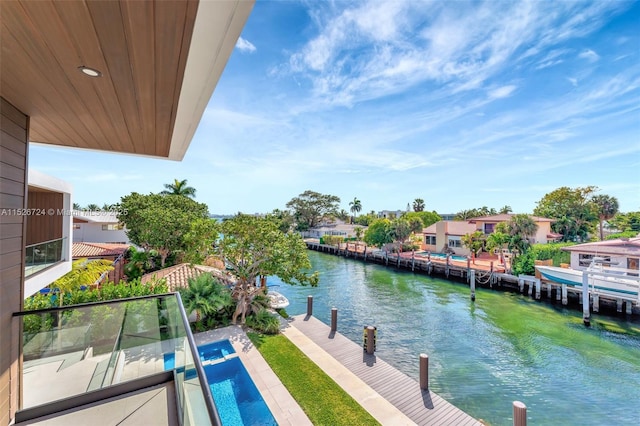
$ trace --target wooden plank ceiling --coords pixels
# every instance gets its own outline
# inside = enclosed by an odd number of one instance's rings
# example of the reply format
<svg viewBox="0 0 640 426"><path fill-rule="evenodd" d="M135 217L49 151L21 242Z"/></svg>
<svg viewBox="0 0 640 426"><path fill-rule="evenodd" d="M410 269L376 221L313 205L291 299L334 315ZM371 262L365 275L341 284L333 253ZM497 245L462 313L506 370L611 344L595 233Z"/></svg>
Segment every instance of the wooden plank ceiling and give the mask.
<svg viewBox="0 0 640 426"><path fill-rule="evenodd" d="M44 0L34 1L1 1L1 95L20 110L30 116L30 141L73 147L164 157L168 156L179 96L198 5L198 1L155 1L80 0L66 1ZM92 78L79 71L80 65L100 70L102 77Z"/></svg>

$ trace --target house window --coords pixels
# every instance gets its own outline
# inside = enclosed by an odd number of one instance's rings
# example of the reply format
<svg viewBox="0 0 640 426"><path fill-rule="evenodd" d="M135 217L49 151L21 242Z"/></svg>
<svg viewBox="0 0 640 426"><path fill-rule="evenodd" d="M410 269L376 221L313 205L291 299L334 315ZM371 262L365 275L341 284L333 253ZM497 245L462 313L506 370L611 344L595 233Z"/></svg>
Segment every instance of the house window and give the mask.
<svg viewBox="0 0 640 426"><path fill-rule="evenodd" d="M102 226L102 230L105 231L113 231L122 229L122 225L120 224L103 224Z"/></svg>
<svg viewBox="0 0 640 426"><path fill-rule="evenodd" d="M581 266L586 267L590 265L592 261L595 256L592 254L584 254L580 253L579 256L579 266ZM609 256L596 256L600 258L605 262L611 262L611 257Z"/></svg>
<svg viewBox="0 0 640 426"><path fill-rule="evenodd" d="M451 248L458 248L462 247L461 242L461 240L453 239L449 239L448 242L448 246Z"/></svg>
<svg viewBox="0 0 640 426"><path fill-rule="evenodd" d="M431 245L435 246L436 244L436 236L432 235L426 235L425 238L425 244L427 245Z"/></svg>
<svg viewBox="0 0 640 426"><path fill-rule="evenodd" d="M484 226L484 233L486 234L490 234L494 232L495 226L497 224L491 223L485 223Z"/></svg>

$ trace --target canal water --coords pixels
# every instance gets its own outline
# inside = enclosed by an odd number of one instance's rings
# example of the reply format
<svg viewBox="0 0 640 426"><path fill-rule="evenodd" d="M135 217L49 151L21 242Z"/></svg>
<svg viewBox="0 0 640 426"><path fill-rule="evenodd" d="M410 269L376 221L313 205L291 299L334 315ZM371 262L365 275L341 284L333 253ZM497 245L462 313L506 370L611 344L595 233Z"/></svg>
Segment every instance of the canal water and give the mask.
<svg viewBox="0 0 640 426"><path fill-rule="evenodd" d="M468 286L429 276L396 271L385 267L321 253L308 251L314 270L320 271L320 282L317 288L281 284L277 278L269 278L269 285L279 285L276 289L290 300L289 315L305 314L307 295L314 295L314 316L329 325L331 307L338 307L338 332L361 344L363 325L374 325L378 328L377 355L418 381L419 353L428 353L430 365L430 389L473 416L492 425L512 425L512 401L519 400L527 405L530 425L638 425L640 417L640 324L598 315L592 316L592 328L583 327L581 312L551 305L514 293L478 289L475 303L470 301Z"/></svg>

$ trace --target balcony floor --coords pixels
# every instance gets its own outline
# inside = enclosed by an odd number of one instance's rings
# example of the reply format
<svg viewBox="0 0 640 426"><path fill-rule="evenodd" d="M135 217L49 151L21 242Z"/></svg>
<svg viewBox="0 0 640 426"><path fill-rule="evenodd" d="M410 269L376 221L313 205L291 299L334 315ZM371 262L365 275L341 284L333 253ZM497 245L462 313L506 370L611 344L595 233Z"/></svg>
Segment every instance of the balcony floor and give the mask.
<svg viewBox="0 0 640 426"><path fill-rule="evenodd" d="M91 404L80 406L70 410L25 422L17 423L16 425L46 425L50 426L87 425L111 425L134 426L161 425L178 426L175 391L173 382L164 384L125 394Z"/></svg>

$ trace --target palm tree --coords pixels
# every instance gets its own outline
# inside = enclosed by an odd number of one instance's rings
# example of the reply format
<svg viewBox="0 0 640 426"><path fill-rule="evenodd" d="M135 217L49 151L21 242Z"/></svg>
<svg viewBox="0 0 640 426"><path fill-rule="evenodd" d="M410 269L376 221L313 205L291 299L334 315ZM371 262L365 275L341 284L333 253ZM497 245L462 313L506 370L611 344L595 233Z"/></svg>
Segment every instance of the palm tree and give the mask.
<svg viewBox="0 0 640 426"><path fill-rule="evenodd" d="M187 314L196 313L196 322L206 317L214 315L229 306L233 305L232 297L230 292L224 285L220 283L209 273L204 273L194 278L189 278L188 283L188 287L179 289L184 307Z"/></svg>
<svg viewBox="0 0 640 426"><path fill-rule="evenodd" d="M413 210L416 212L420 212L424 211L425 205L425 204L424 200L420 198L416 198L413 203Z"/></svg>
<svg viewBox="0 0 640 426"><path fill-rule="evenodd" d="M358 214L362 209L361 201L354 197L354 200L349 203L350 209L350 211L355 215L353 216L357 216L357 212Z"/></svg>
<svg viewBox="0 0 640 426"><path fill-rule="evenodd" d="M181 181L174 179L174 183L168 184L164 184L165 189L159 194L166 195L180 195L188 197L195 198L195 194L196 192L195 188L187 186L187 180L185 179Z"/></svg>
<svg viewBox="0 0 640 426"><path fill-rule="evenodd" d="M73 203L73 210L82 210L82 206L81 205L77 203Z"/></svg>
<svg viewBox="0 0 640 426"><path fill-rule="evenodd" d="M595 207L599 220L599 234L601 242L604 238L603 233L603 221L608 220L612 218L618 213L619 205L618 200L614 197L603 194L599 195L593 196L591 200Z"/></svg>
<svg viewBox="0 0 640 426"><path fill-rule="evenodd" d="M96 204L88 204L86 208L87 210L92 211L99 211L100 209L100 207Z"/></svg>
<svg viewBox="0 0 640 426"><path fill-rule="evenodd" d="M507 214L512 213L512 209L511 206L507 205L504 205L499 211L500 214Z"/></svg>

